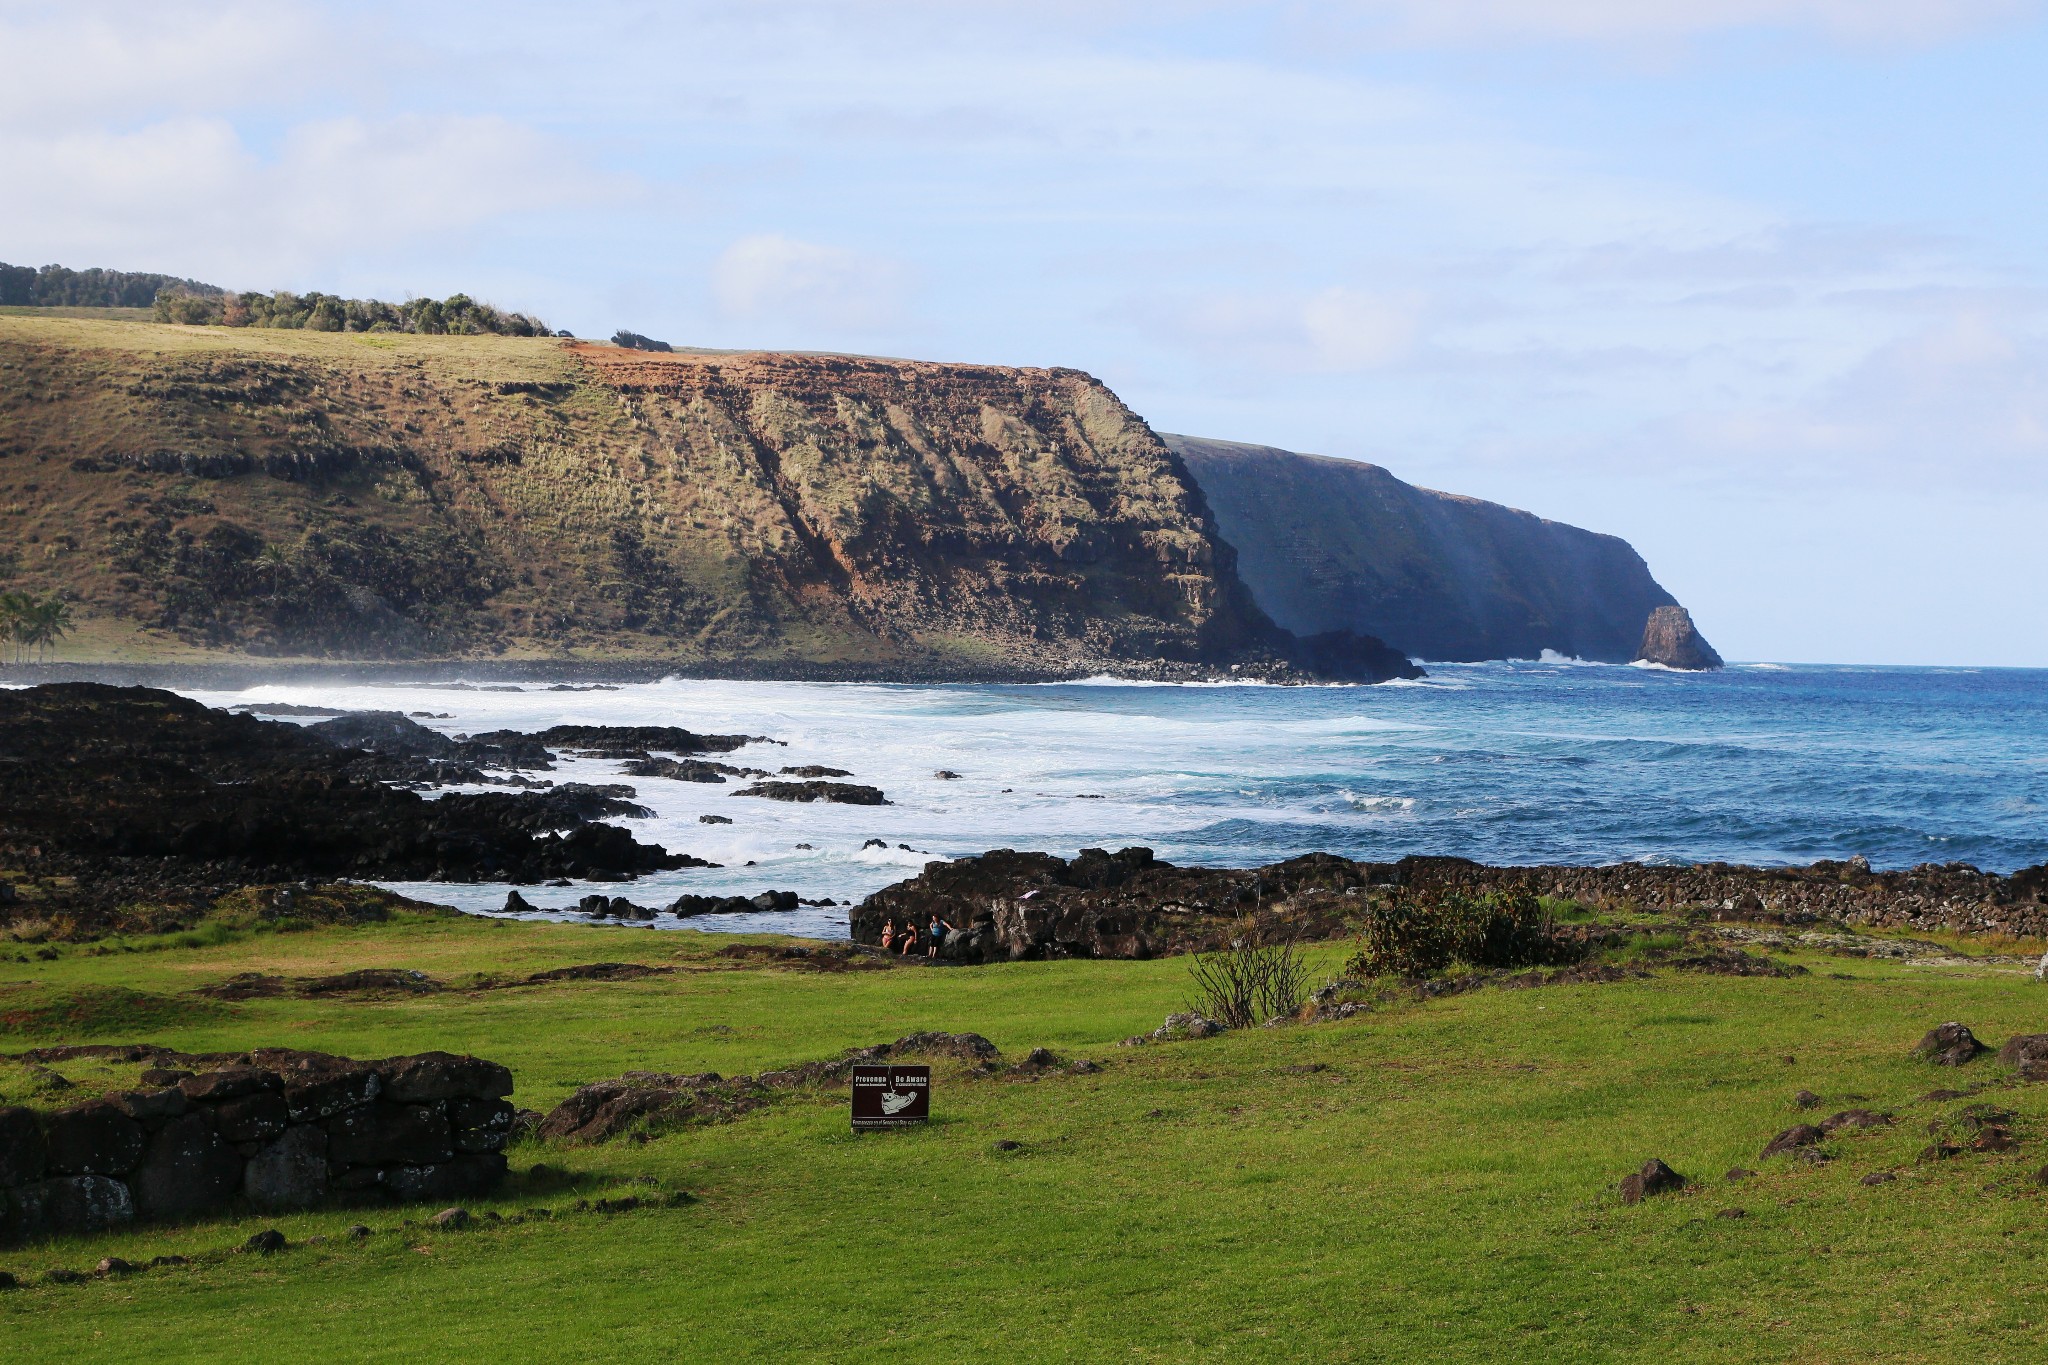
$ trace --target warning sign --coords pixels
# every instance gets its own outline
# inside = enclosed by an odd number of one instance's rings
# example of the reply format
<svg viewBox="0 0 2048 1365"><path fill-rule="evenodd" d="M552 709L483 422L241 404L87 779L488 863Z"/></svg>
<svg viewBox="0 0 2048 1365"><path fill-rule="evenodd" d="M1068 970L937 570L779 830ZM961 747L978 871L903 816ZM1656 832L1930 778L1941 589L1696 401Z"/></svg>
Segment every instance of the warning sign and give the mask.
<svg viewBox="0 0 2048 1365"><path fill-rule="evenodd" d="M929 1065L856 1065L852 1072L852 1129L859 1131L906 1127L927 1121L930 1116L931 1079Z"/></svg>

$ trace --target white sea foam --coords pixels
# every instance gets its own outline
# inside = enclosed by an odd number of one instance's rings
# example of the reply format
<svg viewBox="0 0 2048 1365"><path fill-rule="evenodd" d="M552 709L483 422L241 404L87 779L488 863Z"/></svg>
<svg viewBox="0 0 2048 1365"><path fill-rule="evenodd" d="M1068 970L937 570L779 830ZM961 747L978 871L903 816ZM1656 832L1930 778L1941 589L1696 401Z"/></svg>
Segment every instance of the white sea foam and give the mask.
<svg viewBox="0 0 2048 1365"><path fill-rule="evenodd" d="M751 895L769 887L841 903L785 915L660 919L658 927L844 933L845 903L918 872L928 861L1007 847L1071 854L1082 847L1145 844L1172 860L1247 866L1320 848L1374 859L1437 851L1497 861L1599 861L1626 853L1768 862L1857 853L1916 862L1931 823L1983 866L2019 866L2048 859L2031 812L1960 804L1925 748L1937 736L1941 760L2019 792L2038 787L2040 740L2025 709L1982 710L2021 735L2009 742L1935 703L1909 725L1894 702L1859 712L1859 688L1986 686L1982 679L1785 666L1731 670L1720 686L1701 690L1620 668L1453 664L1423 686L1307 689L1244 685L1060 684L994 687L762 683L668 679L605 691L484 690L302 682L196 695L215 706L273 702L448 715L421 722L450 734L568 724L676 724L700 731L770 736L784 744L751 744L724 758L759 769L815 764L844 768L888 793L890 806L796 805L734 796L741 786L623 777L617 761L564 757L553 780L631 784L652 816L623 822L640 838L721 863L632 882L520 889L534 905L564 907L593 890L658 907L685 893ZM480 912L503 906L505 885L403 884L396 889ZM1816 703L1814 688L1843 689Z"/></svg>

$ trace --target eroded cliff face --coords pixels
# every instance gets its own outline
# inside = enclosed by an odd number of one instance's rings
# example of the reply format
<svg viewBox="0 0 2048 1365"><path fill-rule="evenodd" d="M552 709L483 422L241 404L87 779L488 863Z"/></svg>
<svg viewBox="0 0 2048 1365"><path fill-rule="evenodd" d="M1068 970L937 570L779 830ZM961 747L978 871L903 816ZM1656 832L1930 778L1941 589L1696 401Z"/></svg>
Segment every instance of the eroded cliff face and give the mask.
<svg viewBox="0 0 2048 1365"><path fill-rule="evenodd" d="M1081 372L820 356L651 354L579 346L575 358L620 400L670 467L679 492L717 486L746 510L733 526L764 586L791 602L830 602L856 628L888 641L944 649L965 641L1023 658L1225 660L1263 640L1271 630L1235 574L1234 558L1173 454L1107 388Z"/></svg>
<svg viewBox="0 0 2048 1365"><path fill-rule="evenodd" d="M1274 659L1287 645L1235 575L1234 557L1177 457L1105 387L1082 372L777 354L649 354L547 340L239 332L69 320L0 318L0 501L14 554L0 569L8 586L70 594L93 639L126 653L173 650L312 657L596 656L815 663L900 671L1050 674L1114 664Z"/></svg>
<svg viewBox="0 0 2048 1365"><path fill-rule="evenodd" d="M1372 635L1417 658L1451 661L1539 657L1546 648L1573 657L1619 663L1634 659L1650 611L1674 603L1627 542L1491 503L1410 486L1379 466L1230 442L1166 435L1205 494L1225 540L1237 550L1239 570L1261 607L1282 626L1303 635L1342 627Z"/></svg>

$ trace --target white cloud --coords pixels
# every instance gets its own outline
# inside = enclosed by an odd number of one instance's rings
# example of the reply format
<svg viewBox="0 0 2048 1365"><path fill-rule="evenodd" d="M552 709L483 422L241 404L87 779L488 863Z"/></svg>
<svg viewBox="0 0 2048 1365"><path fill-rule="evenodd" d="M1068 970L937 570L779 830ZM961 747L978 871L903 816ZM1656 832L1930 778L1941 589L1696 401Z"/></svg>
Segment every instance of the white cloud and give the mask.
<svg viewBox="0 0 2048 1365"><path fill-rule="evenodd" d="M21 259L161 269L203 276L230 287L270 287L309 270L323 287L335 287L322 273L339 256L378 251L461 230L509 212L546 207L598 185L549 140L518 124L493 116L405 115L376 121L354 116L298 124L285 130L273 155L259 155L229 121L215 117L176 117L128 131L94 129L0 139L0 239Z"/></svg>
<svg viewBox="0 0 2048 1365"><path fill-rule="evenodd" d="M1220 368L1338 374L1380 369L1407 359L1417 342L1429 301L1418 291L1380 292L1334 284L1315 291L1271 294L1219 293L1190 302L1166 300L1137 303L1123 313L1158 342L1182 354L1198 356Z"/></svg>
<svg viewBox="0 0 2048 1365"><path fill-rule="evenodd" d="M1814 32L1849 42L1906 43L1934 40L2039 9L2038 0L1338 0L1306 7L1318 19L1423 42L1485 43L1534 39L1606 43L1666 42L1744 29L1784 29Z"/></svg>
<svg viewBox="0 0 2048 1365"><path fill-rule="evenodd" d="M45 130L80 117L103 118L140 110L159 116L169 111L218 110L257 99L300 94L339 79L346 40L305 6L285 0L173 3L145 4L17 4L0 19L0 53L5 55L6 79L0 82L0 128L15 122Z"/></svg>
<svg viewBox="0 0 2048 1365"><path fill-rule="evenodd" d="M887 259L777 234L748 235L730 244L712 264L711 284L714 301L726 317L737 322L858 331L886 325L901 316L907 281L903 267Z"/></svg>

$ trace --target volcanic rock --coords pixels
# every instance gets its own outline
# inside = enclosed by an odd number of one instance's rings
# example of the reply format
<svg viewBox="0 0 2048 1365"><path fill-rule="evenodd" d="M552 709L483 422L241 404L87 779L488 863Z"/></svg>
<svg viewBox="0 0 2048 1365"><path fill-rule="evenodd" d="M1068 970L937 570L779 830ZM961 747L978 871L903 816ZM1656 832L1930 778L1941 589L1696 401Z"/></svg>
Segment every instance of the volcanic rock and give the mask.
<svg viewBox="0 0 2048 1365"><path fill-rule="evenodd" d="M1966 1064L1989 1049L1979 1041L1968 1027L1958 1022L1950 1021L1939 1025L1925 1035L1915 1049L1916 1055L1924 1060L1942 1065L1955 1066Z"/></svg>
<svg viewBox="0 0 2048 1365"><path fill-rule="evenodd" d="M807 802L824 801L830 803L875 806L891 804L880 789L869 785L816 780L800 781L762 781L733 794L742 797L757 797L790 802Z"/></svg>
<svg viewBox="0 0 2048 1365"><path fill-rule="evenodd" d="M1639 1171L1624 1177L1619 1186L1619 1193L1624 1203L1633 1205L1658 1194L1683 1189L1687 1183L1686 1179L1659 1159L1652 1158Z"/></svg>
<svg viewBox="0 0 2048 1365"><path fill-rule="evenodd" d="M243 1173L244 1163L237 1153L221 1140L208 1114L193 1112L170 1122L151 1138L146 1157L130 1179L137 1210L144 1218L167 1219L186 1217L218 1206L230 1196Z"/></svg>
<svg viewBox="0 0 2048 1365"><path fill-rule="evenodd" d="M132 1169L142 1157L146 1141L145 1129L113 1103L101 1099L58 1111L44 1121L50 1172L67 1175L120 1175Z"/></svg>
<svg viewBox="0 0 2048 1365"><path fill-rule="evenodd" d="M252 1205L269 1212L311 1207L327 1194L329 1175L327 1134L314 1124L295 1125L248 1160L244 1177L244 1190Z"/></svg>
<svg viewBox="0 0 2048 1365"><path fill-rule="evenodd" d="M1665 605L1653 608L1645 624L1642 641L1636 653L1636 660L1685 671L1705 671L1723 668L1723 660L1697 631L1686 608L1676 605Z"/></svg>
<svg viewBox="0 0 2048 1365"><path fill-rule="evenodd" d="M1824 1120L1819 1126L1823 1133L1831 1134L1843 1130L1856 1130L1889 1125L1894 1121L1890 1115L1875 1113L1867 1109L1858 1108L1839 1112Z"/></svg>
<svg viewBox="0 0 2048 1365"><path fill-rule="evenodd" d="M1760 1156L1764 1158L1791 1153L1809 1147L1821 1141L1825 1135L1820 1127L1808 1124L1799 1124L1786 1129L1773 1138L1761 1151Z"/></svg>
<svg viewBox="0 0 2048 1365"><path fill-rule="evenodd" d="M511 1094L515 1085L510 1071L501 1065L471 1056L435 1051L376 1064L383 1081L383 1098L393 1102L410 1103L459 1098L494 1099Z"/></svg>
<svg viewBox="0 0 2048 1365"><path fill-rule="evenodd" d="M0 1107L0 1190L32 1182L41 1178L46 1168L46 1146L42 1128L34 1111L20 1106Z"/></svg>

